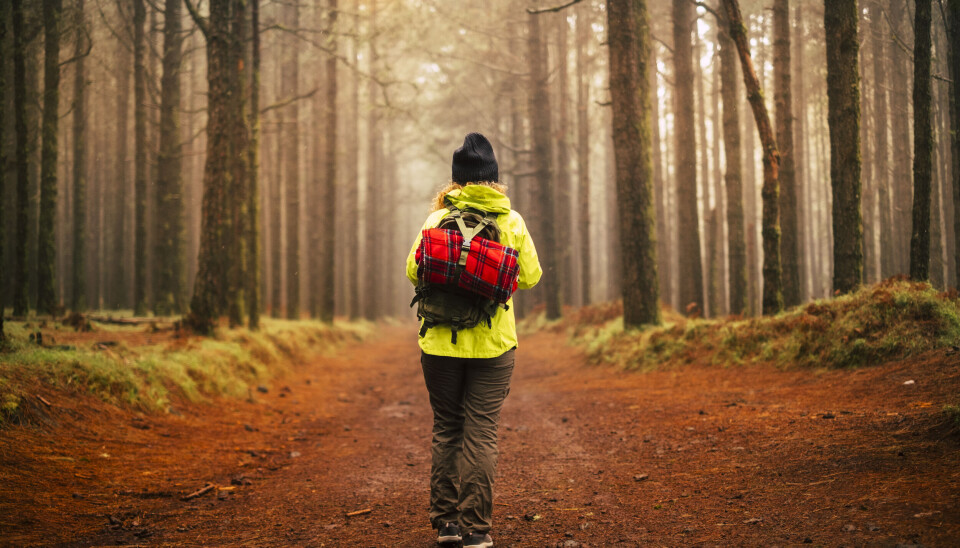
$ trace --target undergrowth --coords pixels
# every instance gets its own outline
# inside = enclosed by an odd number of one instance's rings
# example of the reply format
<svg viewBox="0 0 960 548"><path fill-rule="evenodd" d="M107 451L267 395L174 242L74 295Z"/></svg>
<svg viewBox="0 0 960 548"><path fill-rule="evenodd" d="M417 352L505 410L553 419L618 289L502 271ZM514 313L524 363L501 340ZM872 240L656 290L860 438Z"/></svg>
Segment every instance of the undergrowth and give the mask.
<svg viewBox="0 0 960 548"><path fill-rule="evenodd" d="M960 344L960 299L955 291L940 293L927 284L891 279L862 289L853 294L812 302L771 317L712 319L688 319L666 310L663 325L642 330L623 330L621 303L608 303L584 308L569 315L557 327L569 331L573 343L583 347L594 362L614 364L629 369L651 369L666 365L696 362L721 365L751 363L770 363L782 368L798 367L851 368L877 364L934 349Z"/></svg>
<svg viewBox="0 0 960 548"><path fill-rule="evenodd" d="M110 403L133 406L146 411L162 411L168 409L173 399L182 398L191 401L201 401L212 396L245 397L257 385L290 372L294 365L331 351L344 342L363 339L371 328L366 324L338 324L331 326L315 322L263 319L260 331L244 329L220 329L210 338L189 335L152 337L161 341L151 344L147 335L151 327L120 327L112 325L97 325L96 329L116 336L110 346L91 343L68 345L46 344L38 347L29 336L37 327L21 322L6 322L7 342L0 352L0 424L18 415L23 396L32 384L39 381L62 390L90 393ZM64 326L56 326L51 330L43 329L46 340Z"/></svg>

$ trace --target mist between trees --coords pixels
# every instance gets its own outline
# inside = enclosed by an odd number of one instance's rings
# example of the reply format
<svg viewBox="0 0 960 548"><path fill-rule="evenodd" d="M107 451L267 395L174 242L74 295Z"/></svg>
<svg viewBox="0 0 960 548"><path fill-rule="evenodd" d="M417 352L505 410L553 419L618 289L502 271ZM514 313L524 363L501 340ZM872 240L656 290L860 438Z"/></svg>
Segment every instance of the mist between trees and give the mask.
<svg viewBox="0 0 960 548"><path fill-rule="evenodd" d="M515 209L526 218L545 269L545 284L515 300L520 315L545 305L548 317L560 316L563 307L624 297L628 325L659 322L658 299L684 313L709 316L768 313L902 273L943 288L957 285L960 192L956 94L960 0L743 0L599 1L285 0L15 0L0 2L0 281L0 301L17 317L102 309L185 316L194 327L207 331L219 317L256 326L259 313L291 318L411 316L403 263L436 192L448 182L452 152L470 130L491 138Z"/></svg>

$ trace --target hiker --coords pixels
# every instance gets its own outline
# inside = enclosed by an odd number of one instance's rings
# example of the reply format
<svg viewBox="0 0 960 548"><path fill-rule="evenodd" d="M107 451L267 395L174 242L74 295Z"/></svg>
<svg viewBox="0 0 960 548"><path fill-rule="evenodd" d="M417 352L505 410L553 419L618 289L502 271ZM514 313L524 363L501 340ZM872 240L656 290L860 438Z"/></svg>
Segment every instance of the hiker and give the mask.
<svg viewBox="0 0 960 548"><path fill-rule="evenodd" d="M431 452L430 503L429 517L442 545L463 542L463 548L492 547L491 528L494 480L498 456L497 437L501 408L509 390L517 343L515 319L510 292L535 286L542 273L533 241L521 216L511 208L505 185L499 184L498 166L491 143L479 133L470 133L453 155L451 183L438 195L432 214L427 218L407 260L407 276L417 287L418 314L422 320L419 342L422 369L434 416ZM421 243L434 236L468 242L463 247L460 269L455 271L460 283L477 267L479 276L488 277L491 268L498 270L488 284L479 279L469 291L443 293L451 287L425 283L429 250L421 249ZM513 267L513 287L490 287L509 279ZM461 250L454 246L451 265L455 267ZM473 254L491 252L480 265ZM482 298L470 291L489 288ZM437 226L451 226L451 230L436 232ZM489 240L473 233L492 235Z"/></svg>

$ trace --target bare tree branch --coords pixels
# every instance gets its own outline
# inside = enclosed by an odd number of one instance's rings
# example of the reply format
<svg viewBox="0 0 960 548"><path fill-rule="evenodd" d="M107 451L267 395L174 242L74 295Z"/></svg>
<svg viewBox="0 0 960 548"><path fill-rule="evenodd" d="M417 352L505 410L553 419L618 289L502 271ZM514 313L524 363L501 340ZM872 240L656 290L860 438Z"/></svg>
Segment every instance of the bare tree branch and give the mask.
<svg viewBox="0 0 960 548"><path fill-rule="evenodd" d="M196 8L191 2L190 0L183 0L192 18L205 37L209 37L209 28L207 22L199 13Z"/></svg>
<svg viewBox="0 0 960 548"><path fill-rule="evenodd" d="M278 102L265 107L260 110L261 115L272 110L282 108L300 100L309 98L313 96L318 92L320 88L316 88L311 91L304 94L299 95L286 98Z"/></svg>
<svg viewBox="0 0 960 548"><path fill-rule="evenodd" d="M553 7L543 8L527 8L527 13L535 15L544 13L553 12L558 12L575 5L581 2L583 0L572 0L566 4L561 5Z"/></svg>

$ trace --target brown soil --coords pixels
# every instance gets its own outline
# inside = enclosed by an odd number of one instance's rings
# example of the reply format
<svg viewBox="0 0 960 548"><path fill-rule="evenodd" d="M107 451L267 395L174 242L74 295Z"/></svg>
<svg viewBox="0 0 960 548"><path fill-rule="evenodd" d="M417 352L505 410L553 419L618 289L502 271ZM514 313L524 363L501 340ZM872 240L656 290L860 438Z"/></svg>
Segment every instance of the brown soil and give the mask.
<svg viewBox="0 0 960 548"><path fill-rule="evenodd" d="M960 544L960 439L939 411L960 396L960 356L937 352L917 359L853 371L778 371L768 367L688 367L639 375L591 366L557 334L544 333L522 339L512 390L502 415L500 468L493 533L498 546L779 545L898 545L955 546ZM82 545L433 546L435 537L426 520L431 419L418 362L414 328L383 328L374 341L304 366L251 401L221 400L214 404L180 405L171 415L142 415L37 385L35 391L53 406L31 399L30 424L0 429L0 545ZM221 487L188 502L180 499L209 482ZM369 513L347 518L346 513L367 509Z"/></svg>

